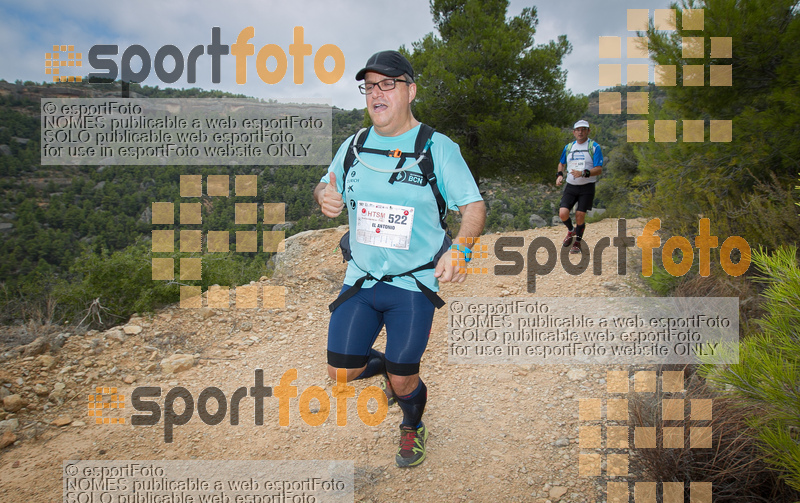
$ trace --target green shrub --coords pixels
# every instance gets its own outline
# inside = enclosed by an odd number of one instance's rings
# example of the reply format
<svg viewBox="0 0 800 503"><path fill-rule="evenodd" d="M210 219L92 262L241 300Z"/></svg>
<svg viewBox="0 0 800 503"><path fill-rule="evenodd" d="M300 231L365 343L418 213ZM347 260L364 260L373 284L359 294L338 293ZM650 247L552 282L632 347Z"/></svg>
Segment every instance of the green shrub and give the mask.
<svg viewBox="0 0 800 503"><path fill-rule="evenodd" d="M747 418L760 442L767 462L781 473L788 485L800 491L800 269L797 262L797 249L783 246L770 255L761 250L753 253L753 262L764 275L762 279L768 286L762 294L765 300L763 307L767 314L757 322L762 332L753 334L740 343L739 363L726 366L705 365L701 370L708 379L724 387L745 404L757 410Z"/></svg>
<svg viewBox="0 0 800 503"><path fill-rule="evenodd" d="M660 296L669 296L672 291L677 288L683 280L683 277L678 277L674 276L667 271L660 262L654 259L652 275L644 278L646 283Z"/></svg>
<svg viewBox="0 0 800 503"><path fill-rule="evenodd" d="M735 397L725 396L711 387L695 374L696 366L664 365L658 370L684 371L685 393L669 393L658 387L655 393L634 393L629 400L630 423L634 428L643 427L655 428L657 432L656 448L636 447L635 439L631 444L631 473L643 480L658 482L684 482L685 489L684 501L693 501L689 482L711 482L713 503L795 503L800 493L787 486L763 459L759 443L746 422L753 409L743 407ZM678 422L666 422L662 416L662 399L681 398L687 400L713 400L713 412L710 420L695 424L710 428L714 448L692 448L689 428L684 428L684 447L667 448L663 446L664 430L661 426L679 426Z"/></svg>
<svg viewBox="0 0 800 503"><path fill-rule="evenodd" d="M94 326L105 327L126 319L136 312L153 311L155 308L179 301L179 285L169 282L152 280L152 254L147 243L140 243L112 253L105 250L100 254L88 252L78 259L70 271L75 279L70 284L63 284L57 296L71 317L68 321L76 324L82 322Z"/></svg>
<svg viewBox="0 0 800 503"><path fill-rule="evenodd" d="M233 287L259 280L263 276L268 276L271 272L267 264L270 253L245 254L241 253L213 254L202 256L201 281L180 280L180 259L191 257L201 258L199 254L174 252L170 255L175 265L175 279L170 281L152 280L152 254L149 242L136 244L112 253L105 250L101 253L87 252L75 264L71 270L71 282L61 282L56 295L64 311L63 315L68 321L98 327L105 327L125 319L137 312L151 312L156 309L179 301L180 285L199 285L204 292L213 284Z"/></svg>

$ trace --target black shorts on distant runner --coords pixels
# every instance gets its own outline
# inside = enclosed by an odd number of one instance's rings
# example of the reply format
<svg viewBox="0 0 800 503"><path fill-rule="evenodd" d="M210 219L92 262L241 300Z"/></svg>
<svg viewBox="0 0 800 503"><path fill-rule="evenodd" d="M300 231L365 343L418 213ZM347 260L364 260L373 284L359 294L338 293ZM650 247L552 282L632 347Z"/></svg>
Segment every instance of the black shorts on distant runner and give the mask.
<svg viewBox="0 0 800 503"><path fill-rule="evenodd" d="M577 211L583 212L587 212L591 210L595 192L595 183L590 183L582 185L575 185L567 183L564 190L561 200L560 207L571 209L577 201Z"/></svg>

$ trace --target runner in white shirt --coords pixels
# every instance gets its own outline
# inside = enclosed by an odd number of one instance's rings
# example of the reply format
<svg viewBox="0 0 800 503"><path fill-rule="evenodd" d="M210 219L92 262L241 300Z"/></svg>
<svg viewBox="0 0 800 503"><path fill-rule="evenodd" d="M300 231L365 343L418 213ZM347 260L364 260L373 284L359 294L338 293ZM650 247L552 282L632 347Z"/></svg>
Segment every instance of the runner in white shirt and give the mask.
<svg viewBox="0 0 800 503"><path fill-rule="evenodd" d="M565 180L565 168L566 170L566 184L560 204L559 217L568 229L567 235L563 242L564 247L571 246L570 253L581 253L581 243L585 228L585 214L592 208L597 178L602 172L603 158L600 146L589 138L590 127L588 121L580 120L575 123L573 130L575 141L568 144L564 147L558 167L556 185L560 186ZM577 208L575 214L577 223L574 227L570 216L570 211L577 201Z"/></svg>

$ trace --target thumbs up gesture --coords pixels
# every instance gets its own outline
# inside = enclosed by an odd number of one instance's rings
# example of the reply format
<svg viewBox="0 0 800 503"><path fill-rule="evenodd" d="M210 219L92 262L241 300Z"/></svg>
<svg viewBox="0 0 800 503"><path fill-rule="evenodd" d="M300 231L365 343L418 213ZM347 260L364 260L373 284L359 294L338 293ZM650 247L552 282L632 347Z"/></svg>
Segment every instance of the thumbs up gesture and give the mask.
<svg viewBox="0 0 800 503"><path fill-rule="evenodd" d="M337 189L335 173L330 172L330 181L328 184L320 183L316 191L317 201L320 205L322 213L327 216L333 218L341 214L344 206L342 195Z"/></svg>

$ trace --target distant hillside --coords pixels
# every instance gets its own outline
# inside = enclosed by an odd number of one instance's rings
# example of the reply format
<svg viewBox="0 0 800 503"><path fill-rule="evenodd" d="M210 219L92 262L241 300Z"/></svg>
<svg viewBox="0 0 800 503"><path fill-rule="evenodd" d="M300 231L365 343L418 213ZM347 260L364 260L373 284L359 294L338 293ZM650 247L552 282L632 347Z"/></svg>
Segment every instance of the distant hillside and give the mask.
<svg viewBox="0 0 800 503"><path fill-rule="evenodd" d="M666 92L663 87L656 87L653 83L648 86L620 86L594 91L588 95L589 105L584 117L591 124L592 138L603 146L607 152L625 141L626 121L635 117L626 115L627 105L627 92L648 92L650 106L660 107L666 98ZM599 92L620 92L622 104L621 108L622 114L599 114ZM636 116L636 118L646 118L646 116Z"/></svg>
<svg viewBox="0 0 800 503"><path fill-rule="evenodd" d="M66 85L0 82L0 235L4 238L0 242L0 305L8 316L21 316L22 299L38 299L55 294L58 285L83 281L86 275L78 268L93 257L110 257L114 253L127 253L135 258L148 253L151 232L150 209L153 201L179 201L179 182L181 174L257 174L260 191L255 201L259 203L285 203L287 224L282 227L288 235L306 230L340 225L344 221L324 218L315 209L310 190L326 170L323 166L240 166L234 167L150 166L44 166L40 164L40 99L56 97L87 98L120 97L125 92L133 98L244 97L216 91L161 89L135 85L124 91L120 83L92 82ZM218 264L219 271L203 270L208 281L243 282L248 275L269 273L266 265L271 253L231 254ZM224 228L234 220L234 206L238 198L202 199L210 214L204 219L203 230ZM333 108L333 141L340 141L360 128L364 110L345 111Z"/></svg>
<svg viewBox="0 0 800 503"><path fill-rule="evenodd" d="M243 97L218 91L161 89L133 84L125 91L119 82L87 82L76 84L0 83L0 236L0 308L4 308L6 322L23 317L23 306L32 299L47 304L48 297L58 296L61 310L82 310L93 295L109 295L87 269L89 263L95 270L119 268L150 261L151 205L154 201L179 201L179 182L181 174L257 174L259 190L255 203L286 203L286 223L281 226L288 236L307 230L333 227L346 223L344 215L332 220L322 216L312 198L312 189L326 170L326 166L41 166L40 161L40 99L51 97L95 98L128 96L138 98ZM484 180L481 187L489 209L486 232L520 230L549 223L557 210L559 192L553 187L506 180ZM203 284L241 284L269 273L270 252L229 254L214 261L203 260ZM203 218L202 231L226 229L234 219L235 197L201 200L209 216ZM364 123L364 109L346 111L333 107L332 151ZM145 303L134 291L127 310L148 308L177 294L176 282L161 293L150 292ZM458 228L457 213L448 218L454 230ZM59 297L58 291L69 291L69 299ZM262 231L262 223L252 229ZM86 281L97 282L92 288Z"/></svg>

